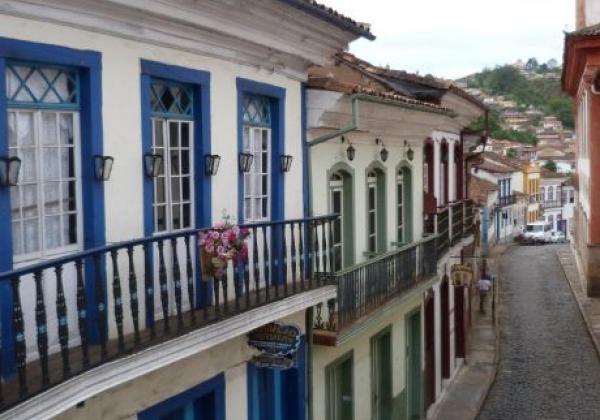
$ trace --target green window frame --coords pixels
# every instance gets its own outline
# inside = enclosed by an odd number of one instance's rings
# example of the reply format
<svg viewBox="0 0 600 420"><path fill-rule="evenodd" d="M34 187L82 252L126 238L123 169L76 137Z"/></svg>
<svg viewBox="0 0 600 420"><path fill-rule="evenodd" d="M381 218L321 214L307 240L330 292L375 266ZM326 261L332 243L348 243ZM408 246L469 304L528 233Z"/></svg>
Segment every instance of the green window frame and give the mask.
<svg viewBox="0 0 600 420"><path fill-rule="evenodd" d="M326 420L354 420L354 381L353 376L354 372L353 353L349 352L333 362L325 368L326 384Z"/></svg>
<svg viewBox="0 0 600 420"><path fill-rule="evenodd" d="M390 420L393 408L393 355L392 334L391 327L387 327L376 335L371 338L371 377L372 381L371 385L372 417L373 420Z"/></svg>

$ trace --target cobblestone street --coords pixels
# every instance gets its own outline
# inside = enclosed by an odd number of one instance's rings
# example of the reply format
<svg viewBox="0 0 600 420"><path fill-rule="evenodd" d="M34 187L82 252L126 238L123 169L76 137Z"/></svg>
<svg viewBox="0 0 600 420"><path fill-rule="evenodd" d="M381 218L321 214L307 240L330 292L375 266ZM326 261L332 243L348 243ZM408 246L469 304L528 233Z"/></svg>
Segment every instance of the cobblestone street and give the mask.
<svg viewBox="0 0 600 420"><path fill-rule="evenodd" d="M482 419L599 419L600 413L600 361L588 334L557 257L556 253L560 246L515 247L509 248L500 260L498 278L500 293L500 359L497 376L478 418Z"/></svg>

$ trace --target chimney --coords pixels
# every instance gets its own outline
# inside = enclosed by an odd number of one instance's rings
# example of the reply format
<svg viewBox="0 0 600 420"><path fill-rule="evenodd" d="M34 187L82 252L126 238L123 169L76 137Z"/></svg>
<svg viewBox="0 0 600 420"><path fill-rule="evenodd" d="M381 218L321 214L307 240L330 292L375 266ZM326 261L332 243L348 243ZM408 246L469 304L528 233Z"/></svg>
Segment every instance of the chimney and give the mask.
<svg viewBox="0 0 600 420"><path fill-rule="evenodd" d="M600 24L600 0L576 0L576 29L578 30L593 25Z"/></svg>

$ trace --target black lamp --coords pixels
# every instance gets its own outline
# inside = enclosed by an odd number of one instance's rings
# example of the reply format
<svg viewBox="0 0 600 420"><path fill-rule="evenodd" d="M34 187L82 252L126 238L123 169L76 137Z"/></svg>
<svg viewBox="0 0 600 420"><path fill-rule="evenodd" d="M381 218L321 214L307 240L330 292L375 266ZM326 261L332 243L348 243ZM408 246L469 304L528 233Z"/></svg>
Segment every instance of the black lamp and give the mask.
<svg viewBox="0 0 600 420"><path fill-rule="evenodd" d="M376 140L376 144L383 146L380 152L380 157L383 162L386 162L389 156L389 151L386 149L384 144L382 140L378 138Z"/></svg>
<svg viewBox="0 0 600 420"><path fill-rule="evenodd" d="M217 174L219 168L221 157L220 155L212 154L209 154L205 155L205 175L208 176L213 176Z"/></svg>
<svg viewBox="0 0 600 420"><path fill-rule="evenodd" d="M163 156L159 154L153 154L149 153L144 155L145 172L147 176L153 178L158 177L161 171L163 160Z"/></svg>
<svg viewBox="0 0 600 420"><path fill-rule="evenodd" d="M249 172L252 166L254 156L252 153L242 152L244 153L239 153L239 168L240 172L245 173Z"/></svg>
<svg viewBox="0 0 600 420"><path fill-rule="evenodd" d="M115 159L111 156L95 155L94 158L94 162L95 176L96 180L101 181L109 181L110 177L114 160Z"/></svg>
<svg viewBox="0 0 600 420"><path fill-rule="evenodd" d="M407 152L406 150L406 155L409 161L412 161L414 158L414 151L409 145ZM405 139L404 144L405 150L408 145L408 143Z"/></svg>
<svg viewBox="0 0 600 420"><path fill-rule="evenodd" d="M14 156L9 158L0 158L0 185L7 186L15 186L18 184L18 180L21 166L21 159Z"/></svg>
<svg viewBox="0 0 600 420"><path fill-rule="evenodd" d="M281 158L281 166L282 172L286 173L290 171L292 162L293 160L293 156L289 155L282 155Z"/></svg>
<svg viewBox="0 0 600 420"><path fill-rule="evenodd" d="M355 149L352 145L348 139L348 146L346 150L347 157L349 161L353 161L355 156ZM341 142L343 143L346 142L346 139L343 135L341 138Z"/></svg>

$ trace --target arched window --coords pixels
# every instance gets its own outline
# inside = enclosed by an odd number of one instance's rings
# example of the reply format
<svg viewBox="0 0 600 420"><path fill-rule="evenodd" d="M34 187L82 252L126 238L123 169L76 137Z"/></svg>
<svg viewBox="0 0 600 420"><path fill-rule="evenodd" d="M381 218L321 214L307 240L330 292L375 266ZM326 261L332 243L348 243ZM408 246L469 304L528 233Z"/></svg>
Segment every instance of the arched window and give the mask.
<svg viewBox="0 0 600 420"><path fill-rule="evenodd" d="M553 186L549 186L548 189L548 200L550 201L554 199L554 188Z"/></svg>
<svg viewBox="0 0 600 420"><path fill-rule="evenodd" d="M396 214L397 232L396 242L400 244L412 242L412 175L410 169L406 167L398 169L396 176L396 188L397 210Z"/></svg>
<svg viewBox="0 0 600 420"><path fill-rule="evenodd" d="M331 213L339 214L339 218L332 224L333 236L334 258L334 269L337 271L354 264L354 244L353 237L354 233L353 222L354 218L353 213L353 206L354 204L352 175L347 171L343 169L333 170L328 179L329 195L329 209Z"/></svg>
<svg viewBox="0 0 600 420"><path fill-rule="evenodd" d="M385 219L386 215L385 184L385 173L380 169L370 169L367 173L367 252L371 254L383 252L387 251L386 240L386 232Z"/></svg>

